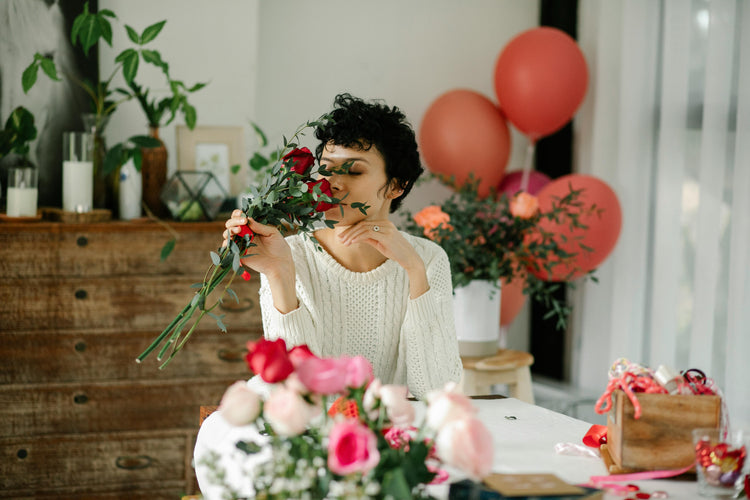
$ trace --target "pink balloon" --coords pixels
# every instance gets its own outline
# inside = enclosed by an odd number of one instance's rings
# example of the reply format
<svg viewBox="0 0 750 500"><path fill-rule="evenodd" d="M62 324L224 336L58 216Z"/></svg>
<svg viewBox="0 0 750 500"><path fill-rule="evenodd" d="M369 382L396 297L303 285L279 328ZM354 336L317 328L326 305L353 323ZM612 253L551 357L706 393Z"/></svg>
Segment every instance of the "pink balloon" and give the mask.
<svg viewBox="0 0 750 500"><path fill-rule="evenodd" d="M509 171L504 176L498 186L497 190L499 194L505 193L509 198L522 190L523 170ZM548 176L540 172L531 170L529 173L528 184L526 191L531 195L535 195L547 184L552 180Z"/></svg>

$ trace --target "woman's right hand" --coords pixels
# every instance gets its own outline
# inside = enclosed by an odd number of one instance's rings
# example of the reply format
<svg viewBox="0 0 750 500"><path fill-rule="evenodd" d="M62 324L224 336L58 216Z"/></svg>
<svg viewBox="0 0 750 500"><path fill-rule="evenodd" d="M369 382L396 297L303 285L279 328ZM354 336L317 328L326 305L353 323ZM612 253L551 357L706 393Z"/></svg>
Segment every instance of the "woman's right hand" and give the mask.
<svg viewBox="0 0 750 500"><path fill-rule="evenodd" d="M255 245L247 249L247 256L242 258L243 264L257 272L265 274L270 278L288 274L289 270L295 271L290 247L279 230L275 227L261 224L252 219L248 219L242 211L237 208L225 224L226 229L223 234L224 239L222 244L224 248L228 243L228 238L238 234L243 226L247 225L255 235L252 241Z"/></svg>

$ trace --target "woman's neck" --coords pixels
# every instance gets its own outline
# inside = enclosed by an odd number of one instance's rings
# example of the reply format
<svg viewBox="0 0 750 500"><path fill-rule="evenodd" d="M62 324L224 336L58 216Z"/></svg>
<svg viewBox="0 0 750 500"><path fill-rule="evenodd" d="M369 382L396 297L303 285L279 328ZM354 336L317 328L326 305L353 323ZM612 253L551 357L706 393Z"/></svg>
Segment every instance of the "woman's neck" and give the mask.
<svg viewBox="0 0 750 500"><path fill-rule="evenodd" d="M347 269L354 272L368 272L378 267L388 259L368 243L355 243L348 246L341 244L337 235L346 228L332 228L334 229L326 228L315 231L314 236L326 251L341 265Z"/></svg>

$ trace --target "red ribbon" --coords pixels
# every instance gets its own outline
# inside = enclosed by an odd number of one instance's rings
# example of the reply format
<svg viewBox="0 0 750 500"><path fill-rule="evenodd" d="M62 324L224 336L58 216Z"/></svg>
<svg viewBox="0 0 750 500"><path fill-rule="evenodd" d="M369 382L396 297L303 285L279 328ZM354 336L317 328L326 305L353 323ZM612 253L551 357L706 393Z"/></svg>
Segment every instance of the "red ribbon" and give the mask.
<svg viewBox="0 0 750 500"><path fill-rule="evenodd" d="M592 425L588 431L587 431L582 440L583 444L589 447L596 448L598 449L602 444L606 444L607 440L607 427L603 425Z"/></svg>

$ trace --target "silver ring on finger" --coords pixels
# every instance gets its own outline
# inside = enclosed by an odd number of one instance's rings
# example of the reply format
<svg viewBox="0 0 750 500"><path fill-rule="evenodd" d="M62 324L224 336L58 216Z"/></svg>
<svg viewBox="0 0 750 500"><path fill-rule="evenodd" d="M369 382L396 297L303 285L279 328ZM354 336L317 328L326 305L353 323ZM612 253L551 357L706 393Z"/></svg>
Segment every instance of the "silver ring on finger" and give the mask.
<svg viewBox="0 0 750 500"><path fill-rule="evenodd" d="M374 225L373 227L373 231L378 232L380 231L380 227L378 225Z"/></svg>

